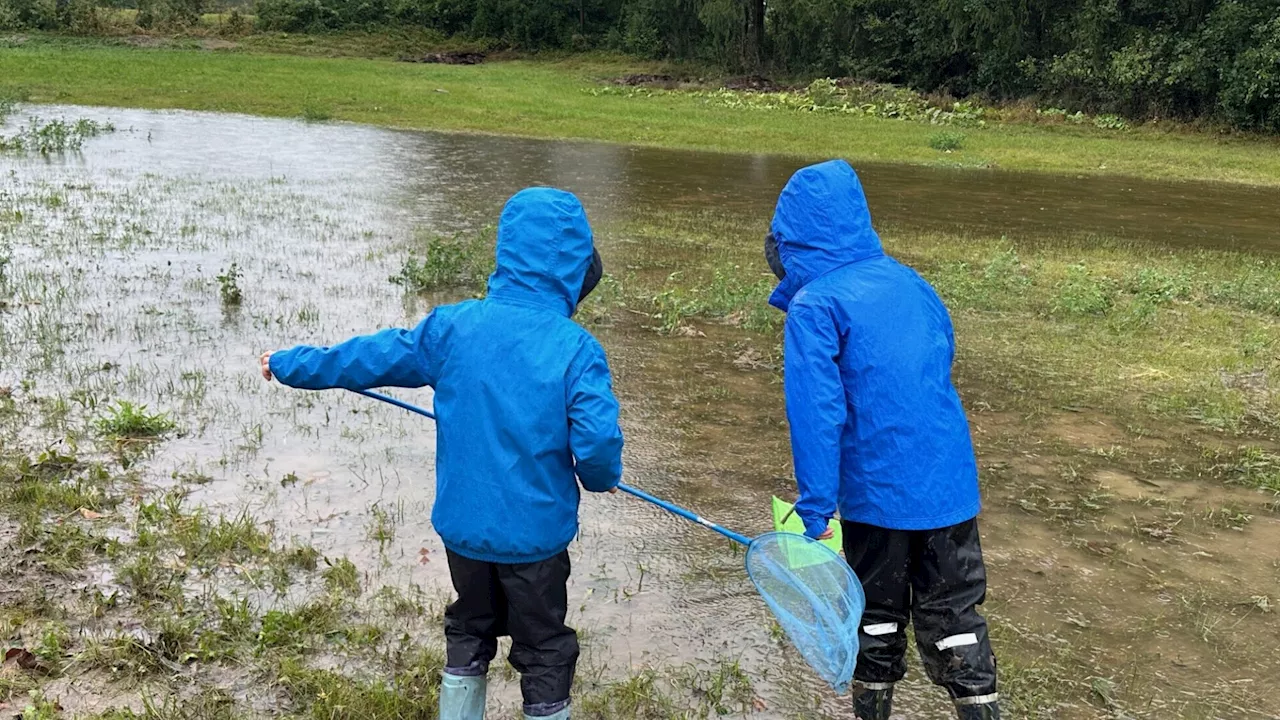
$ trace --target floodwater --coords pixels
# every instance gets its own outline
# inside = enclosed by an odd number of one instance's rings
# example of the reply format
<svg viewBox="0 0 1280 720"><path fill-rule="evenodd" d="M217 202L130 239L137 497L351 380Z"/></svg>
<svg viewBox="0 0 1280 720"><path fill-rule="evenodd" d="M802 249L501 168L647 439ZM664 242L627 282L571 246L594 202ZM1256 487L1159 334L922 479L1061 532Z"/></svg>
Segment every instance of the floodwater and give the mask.
<svg viewBox="0 0 1280 720"><path fill-rule="evenodd" d="M331 556L349 555L368 576L368 583L448 588L442 548L427 522L432 501L434 428L429 421L345 392L305 393L262 382L255 372L259 352L298 343L327 344L374 328L414 323L430 308L389 282L417 233L451 232L491 223L507 195L530 184L556 185L579 193L596 225L606 257L620 259L625 249L609 247L611 224L650 214L711 210L760 221L743 243L758 244L777 192L799 163L788 158L663 151L593 144L418 133L214 114L39 106L36 115L110 120L118 131L89 141L81 153L52 158L0 156L0 208L24 214L0 235L11 247L16 311L0 315L0 386L27 381L46 391L76 391L84 404L127 398L174 413L184 430L148 463L154 477L200 472L213 478L194 499L229 512L246 509ZM741 571L741 555L724 540L622 495L584 497L581 538L573 545L572 622L588 633L591 660L617 672L645 666L739 658L769 707L757 717L793 717L816 708L827 717L848 717L844 702L826 697L794 655L770 636L766 613ZM627 481L751 534L767 530L770 494L788 495L786 448L777 387L761 376L744 374L691 338L663 340L640 327L621 323L594 329L611 354L625 411ZM1100 235L1186 246L1280 251L1280 192L1246 187L859 165L877 221L897 227L1013 236ZM243 307L223 310L215 277L234 262L242 274ZM931 690L902 702L913 718L946 717L945 703ZM995 517L993 536L1017 543L1016 523ZM430 391L402 391L400 397L429 407ZM374 543L377 522L394 527L394 540ZM720 395L691 399L691 386L718 387Z"/></svg>

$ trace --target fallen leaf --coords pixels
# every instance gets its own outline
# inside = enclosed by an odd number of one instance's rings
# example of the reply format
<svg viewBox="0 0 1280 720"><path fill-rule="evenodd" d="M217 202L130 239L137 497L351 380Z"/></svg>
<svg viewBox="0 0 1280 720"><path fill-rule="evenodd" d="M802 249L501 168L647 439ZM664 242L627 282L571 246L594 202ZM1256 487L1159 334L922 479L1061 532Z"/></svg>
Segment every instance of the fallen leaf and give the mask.
<svg viewBox="0 0 1280 720"><path fill-rule="evenodd" d="M4 659L4 665L15 665L24 670L33 670L44 673L49 673L49 668L42 663L38 657L25 648L18 647L9 649L5 654Z"/></svg>
<svg viewBox="0 0 1280 720"><path fill-rule="evenodd" d="M104 517L103 513L96 512L83 507L79 508L79 513L85 520L95 520Z"/></svg>

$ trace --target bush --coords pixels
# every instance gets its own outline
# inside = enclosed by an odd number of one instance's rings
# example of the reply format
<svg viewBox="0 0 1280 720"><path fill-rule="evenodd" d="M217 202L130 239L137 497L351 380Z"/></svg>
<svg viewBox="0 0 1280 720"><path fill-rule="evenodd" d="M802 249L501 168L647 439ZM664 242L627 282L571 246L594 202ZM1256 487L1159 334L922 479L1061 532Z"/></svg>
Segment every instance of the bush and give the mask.
<svg viewBox="0 0 1280 720"><path fill-rule="evenodd" d="M137 0L138 13L136 19L138 26L144 28L162 28L183 29L195 26L204 10L204 0Z"/></svg>
<svg viewBox="0 0 1280 720"><path fill-rule="evenodd" d="M57 29L59 25L55 0L0 0L0 29L9 30L50 30Z"/></svg>

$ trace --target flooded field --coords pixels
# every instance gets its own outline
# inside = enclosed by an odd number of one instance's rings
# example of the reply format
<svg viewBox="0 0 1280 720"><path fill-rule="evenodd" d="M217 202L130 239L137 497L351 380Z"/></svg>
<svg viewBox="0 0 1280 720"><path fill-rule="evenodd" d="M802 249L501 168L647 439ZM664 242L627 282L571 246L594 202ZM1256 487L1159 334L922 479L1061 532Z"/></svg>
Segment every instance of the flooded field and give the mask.
<svg viewBox="0 0 1280 720"><path fill-rule="evenodd" d="M346 557L366 601L394 592L438 609L449 585L442 549L428 522L433 487L434 429L429 421L345 392L305 393L263 383L254 370L259 352L300 343L324 344L379 327L414 324L435 303L462 296L417 296L388 281L431 235L473 232L492 222L507 195L530 184L556 185L579 193L592 219L614 288L588 320L610 355L624 408L627 481L750 534L768 529L770 495L793 496L777 366L776 320L717 322L694 310L669 322L665 300L727 264L741 270L733 292L767 283L757 254L775 194L799 163L785 158L706 155L600 145L413 133L209 114L36 106L27 113L111 122L116 130L89 140L78 154L0 154L0 384L12 406L13 442L117 456L142 486L185 496L188 505L230 518L252 516L285 545L314 548L330 571ZM1280 602L1280 448L1276 444L1280 306L1269 260L1255 260L1256 285L1206 284L1231 302L1231 321L1210 326L1190 308L1173 326L1240 343L1238 366L1209 359L1211 389L1188 367L1187 412L1174 412L1130 387L1173 398L1176 369L1074 376L1070 367L1039 367L1030 341L1023 370L999 316L967 311L981 302L957 298L961 384L984 469L984 537L991 577L990 611L1011 717L1276 717ZM584 498L582 535L574 545L571 622L584 633L583 685L607 693L653 680L714 701L703 710L765 718L851 718L848 699L831 698L777 636L729 543L623 496ZM1280 193L1249 188L870 166L861 169L875 214L895 251L931 253L941 272L960 271L936 238L1008 238L1019 244L1018 279L1060 260L1032 258L1036 245L1097 235L1122 241L1115 253L1196 258L1198 249L1241 249L1265 259L1280 249ZM249 662L222 680L200 680L180 661L181 692L164 673L106 694L103 674L69 672L46 687L72 715L124 704L143 714L143 690L189 696L204 682L233 686L237 711L249 716L288 714L298 697ZM168 414L177 425L169 438L136 454L95 446L94 422L120 415L120 400ZM229 586L260 609L299 607L338 575L272 589L244 579L205 581L205 595ZM948 718L948 702L913 669L899 705L905 718ZM127 586L108 554L89 560L76 592ZM441 641L429 617L386 627L379 637L433 647ZM327 669L356 673L379 667L361 654L330 649L308 660ZM508 676L490 716L514 717L519 698ZM1054 324L1060 342L1088 349L1088 337ZM943 293L971 286L942 274ZM429 391L396 394L429 407ZM640 708L633 717L682 717ZM9 620L15 641L31 627Z"/></svg>

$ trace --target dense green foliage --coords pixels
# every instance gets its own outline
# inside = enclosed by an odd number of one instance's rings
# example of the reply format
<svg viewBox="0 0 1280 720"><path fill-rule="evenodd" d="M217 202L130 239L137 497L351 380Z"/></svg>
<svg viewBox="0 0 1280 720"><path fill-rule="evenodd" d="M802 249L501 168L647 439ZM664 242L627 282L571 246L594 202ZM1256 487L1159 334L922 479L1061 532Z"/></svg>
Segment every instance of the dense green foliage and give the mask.
<svg viewBox="0 0 1280 720"><path fill-rule="evenodd" d="M1280 0L824 0L747 0L252 0L257 26L260 30L298 32L395 26L421 27L498 46L529 50L606 48L651 58L690 59L713 63L731 71L762 70L798 76L842 76L905 85L921 91L1006 99L1031 98L1076 110L1117 113L1131 117L1210 118L1238 128L1280 132ZM0 28L93 30L96 23L91 0L0 0ZM205 0L134 0L142 26L187 26L198 18Z"/></svg>

